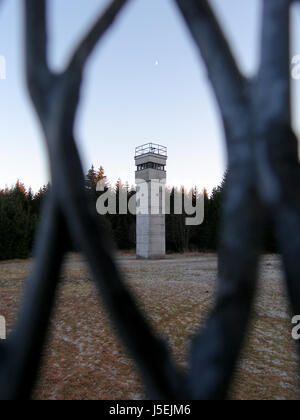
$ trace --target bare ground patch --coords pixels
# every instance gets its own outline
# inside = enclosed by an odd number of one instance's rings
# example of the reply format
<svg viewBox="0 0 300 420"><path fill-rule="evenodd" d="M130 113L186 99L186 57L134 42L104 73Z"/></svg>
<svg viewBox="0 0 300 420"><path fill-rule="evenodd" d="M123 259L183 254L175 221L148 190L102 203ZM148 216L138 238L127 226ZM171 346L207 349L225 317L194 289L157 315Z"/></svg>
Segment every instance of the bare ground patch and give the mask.
<svg viewBox="0 0 300 420"><path fill-rule="evenodd" d="M34 398L40 399L144 399L143 390L133 364L120 344L98 297L94 284L83 260L80 256L74 254L69 256L65 264L55 313L51 321L51 329L49 341L45 349L43 365ZM161 261L146 261L136 260L133 255L119 256L118 260L129 285L159 333L167 340L176 360L183 368L187 367L188 340L203 324L212 306L216 281L217 260L214 255L192 254L185 256L171 256ZM247 341L231 392L231 399L297 399L296 370L296 359L294 343L291 337L291 325L282 280L279 260L277 256L267 256L263 259L258 293L250 335ZM9 331L13 327L24 284L24 280L30 269L31 261L14 261L0 263L0 314L6 317Z"/></svg>

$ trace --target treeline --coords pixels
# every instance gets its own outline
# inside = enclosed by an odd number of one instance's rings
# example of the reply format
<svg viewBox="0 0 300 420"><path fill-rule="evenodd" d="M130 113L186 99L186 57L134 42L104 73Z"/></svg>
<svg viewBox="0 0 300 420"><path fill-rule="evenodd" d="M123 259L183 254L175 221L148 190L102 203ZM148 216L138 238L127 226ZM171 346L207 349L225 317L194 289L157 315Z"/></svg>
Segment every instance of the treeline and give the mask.
<svg viewBox="0 0 300 420"><path fill-rule="evenodd" d="M0 260L20 258L27 258L31 255L34 239L34 235L41 212L41 206L51 186L45 186L33 195L31 189L27 190L19 180L15 186L9 189L0 190ZM221 185L213 190L210 196L205 190L204 193L205 219L200 226L187 226L184 219L189 216L185 214L180 215L172 213L175 191L174 187L170 192L171 204L171 214L166 215L166 240L167 252L174 252L179 253L187 251L215 252L218 245L218 236L222 203L226 181L226 176ZM95 212L97 198L102 194L113 188L117 197L117 203L116 214L107 214L99 217L109 234L113 237L116 248L120 250L135 250L136 223L135 216L129 213L125 215L119 214L119 202L118 197L121 191L126 193L128 202L136 192L134 187L129 187L128 183L124 184L120 180L112 187L105 176L104 170L101 166L98 171L92 166L86 176L85 187L87 192L95 204ZM271 226L266 226L264 252L275 252L276 248ZM100 180L104 186L104 191L96 191ZM195 188L193 196L195 201L197 192Z"/></svg>
<svg viewBox="0 0 300 420"><path fill-rule="evenodd" d="M0 190L0 260L19 258L28 258L32 248L34 239L34 235L38 221L42 202L48 190L46 186L40 190L37 194L33 194L30 188L28 191L22 183L18 181L15 186L9 189Z"/></svg>

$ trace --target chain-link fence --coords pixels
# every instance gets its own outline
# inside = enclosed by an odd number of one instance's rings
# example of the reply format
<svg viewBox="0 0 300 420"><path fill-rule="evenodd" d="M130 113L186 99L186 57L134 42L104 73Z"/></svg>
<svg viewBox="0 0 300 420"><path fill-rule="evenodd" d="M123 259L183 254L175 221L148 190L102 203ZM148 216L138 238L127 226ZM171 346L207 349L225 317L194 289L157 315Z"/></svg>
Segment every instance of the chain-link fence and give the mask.
<svg viewBox="0 0 300 420"><path fill-rule="evenodd" d="M79 244L86 257L106 307L123 341L142 374L149 397L155 399L216 399L225 398L247 329L248 322L255 290L264 221L268 218L273 220L283 259L293 314L300 314L300 173L297 149L297 139L291 127L290 60L290 11L292 0L263 0L263 24L261 40L261 59L258 73L251 79L244 77L238 68L229 45L207 0L175 0L198 46L219 105L224 124L228 154L229 168L220 242L217 303L205 327L193 340L190 357L190 368L187 373L182 373L172 360L166 345L155 333L124 283L115 263L110 246L110 240L106 236L84 190L84 177L78 152L73 135L85 65L91 53L127 2L123 0L113 1L78 45L66 69L59 74L51 71L47 59L47 0L24 0L26 69L28 88L43 131L48 150L52 177L52 190L42 216L35 248L35 265L29 280L18 323L6 343L0 342L0 399L18 399L30 397L35 380L55 298L63 258L70 239Z"/></svg>

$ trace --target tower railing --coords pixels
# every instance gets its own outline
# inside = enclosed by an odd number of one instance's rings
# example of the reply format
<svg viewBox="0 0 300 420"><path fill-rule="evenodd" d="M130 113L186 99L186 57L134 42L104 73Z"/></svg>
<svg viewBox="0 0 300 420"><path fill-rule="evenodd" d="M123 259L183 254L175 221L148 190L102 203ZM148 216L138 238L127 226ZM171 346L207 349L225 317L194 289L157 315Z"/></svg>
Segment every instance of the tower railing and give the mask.
<svg viewBox="0 0 300 420"><path fill-rule="evenodd" d="M135 157L139 157L148 154L154 154L167 157L167 147L154 143L148 143L137 147L135 151Z"/></svg>

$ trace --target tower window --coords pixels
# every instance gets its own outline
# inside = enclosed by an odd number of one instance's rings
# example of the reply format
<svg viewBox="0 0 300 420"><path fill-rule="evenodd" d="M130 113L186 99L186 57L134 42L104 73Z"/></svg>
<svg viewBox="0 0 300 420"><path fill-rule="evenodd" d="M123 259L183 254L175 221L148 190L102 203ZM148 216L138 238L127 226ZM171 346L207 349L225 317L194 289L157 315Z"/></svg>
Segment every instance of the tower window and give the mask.
<svg viewBox="0 0 300 420"><path fill-rule="evenodd" d="M137 166L137 171L141 171L147 169L153 169L163 171L165 171L165 165L163 165L151 162L147 162L149 163L142 164Z"/></svg>

